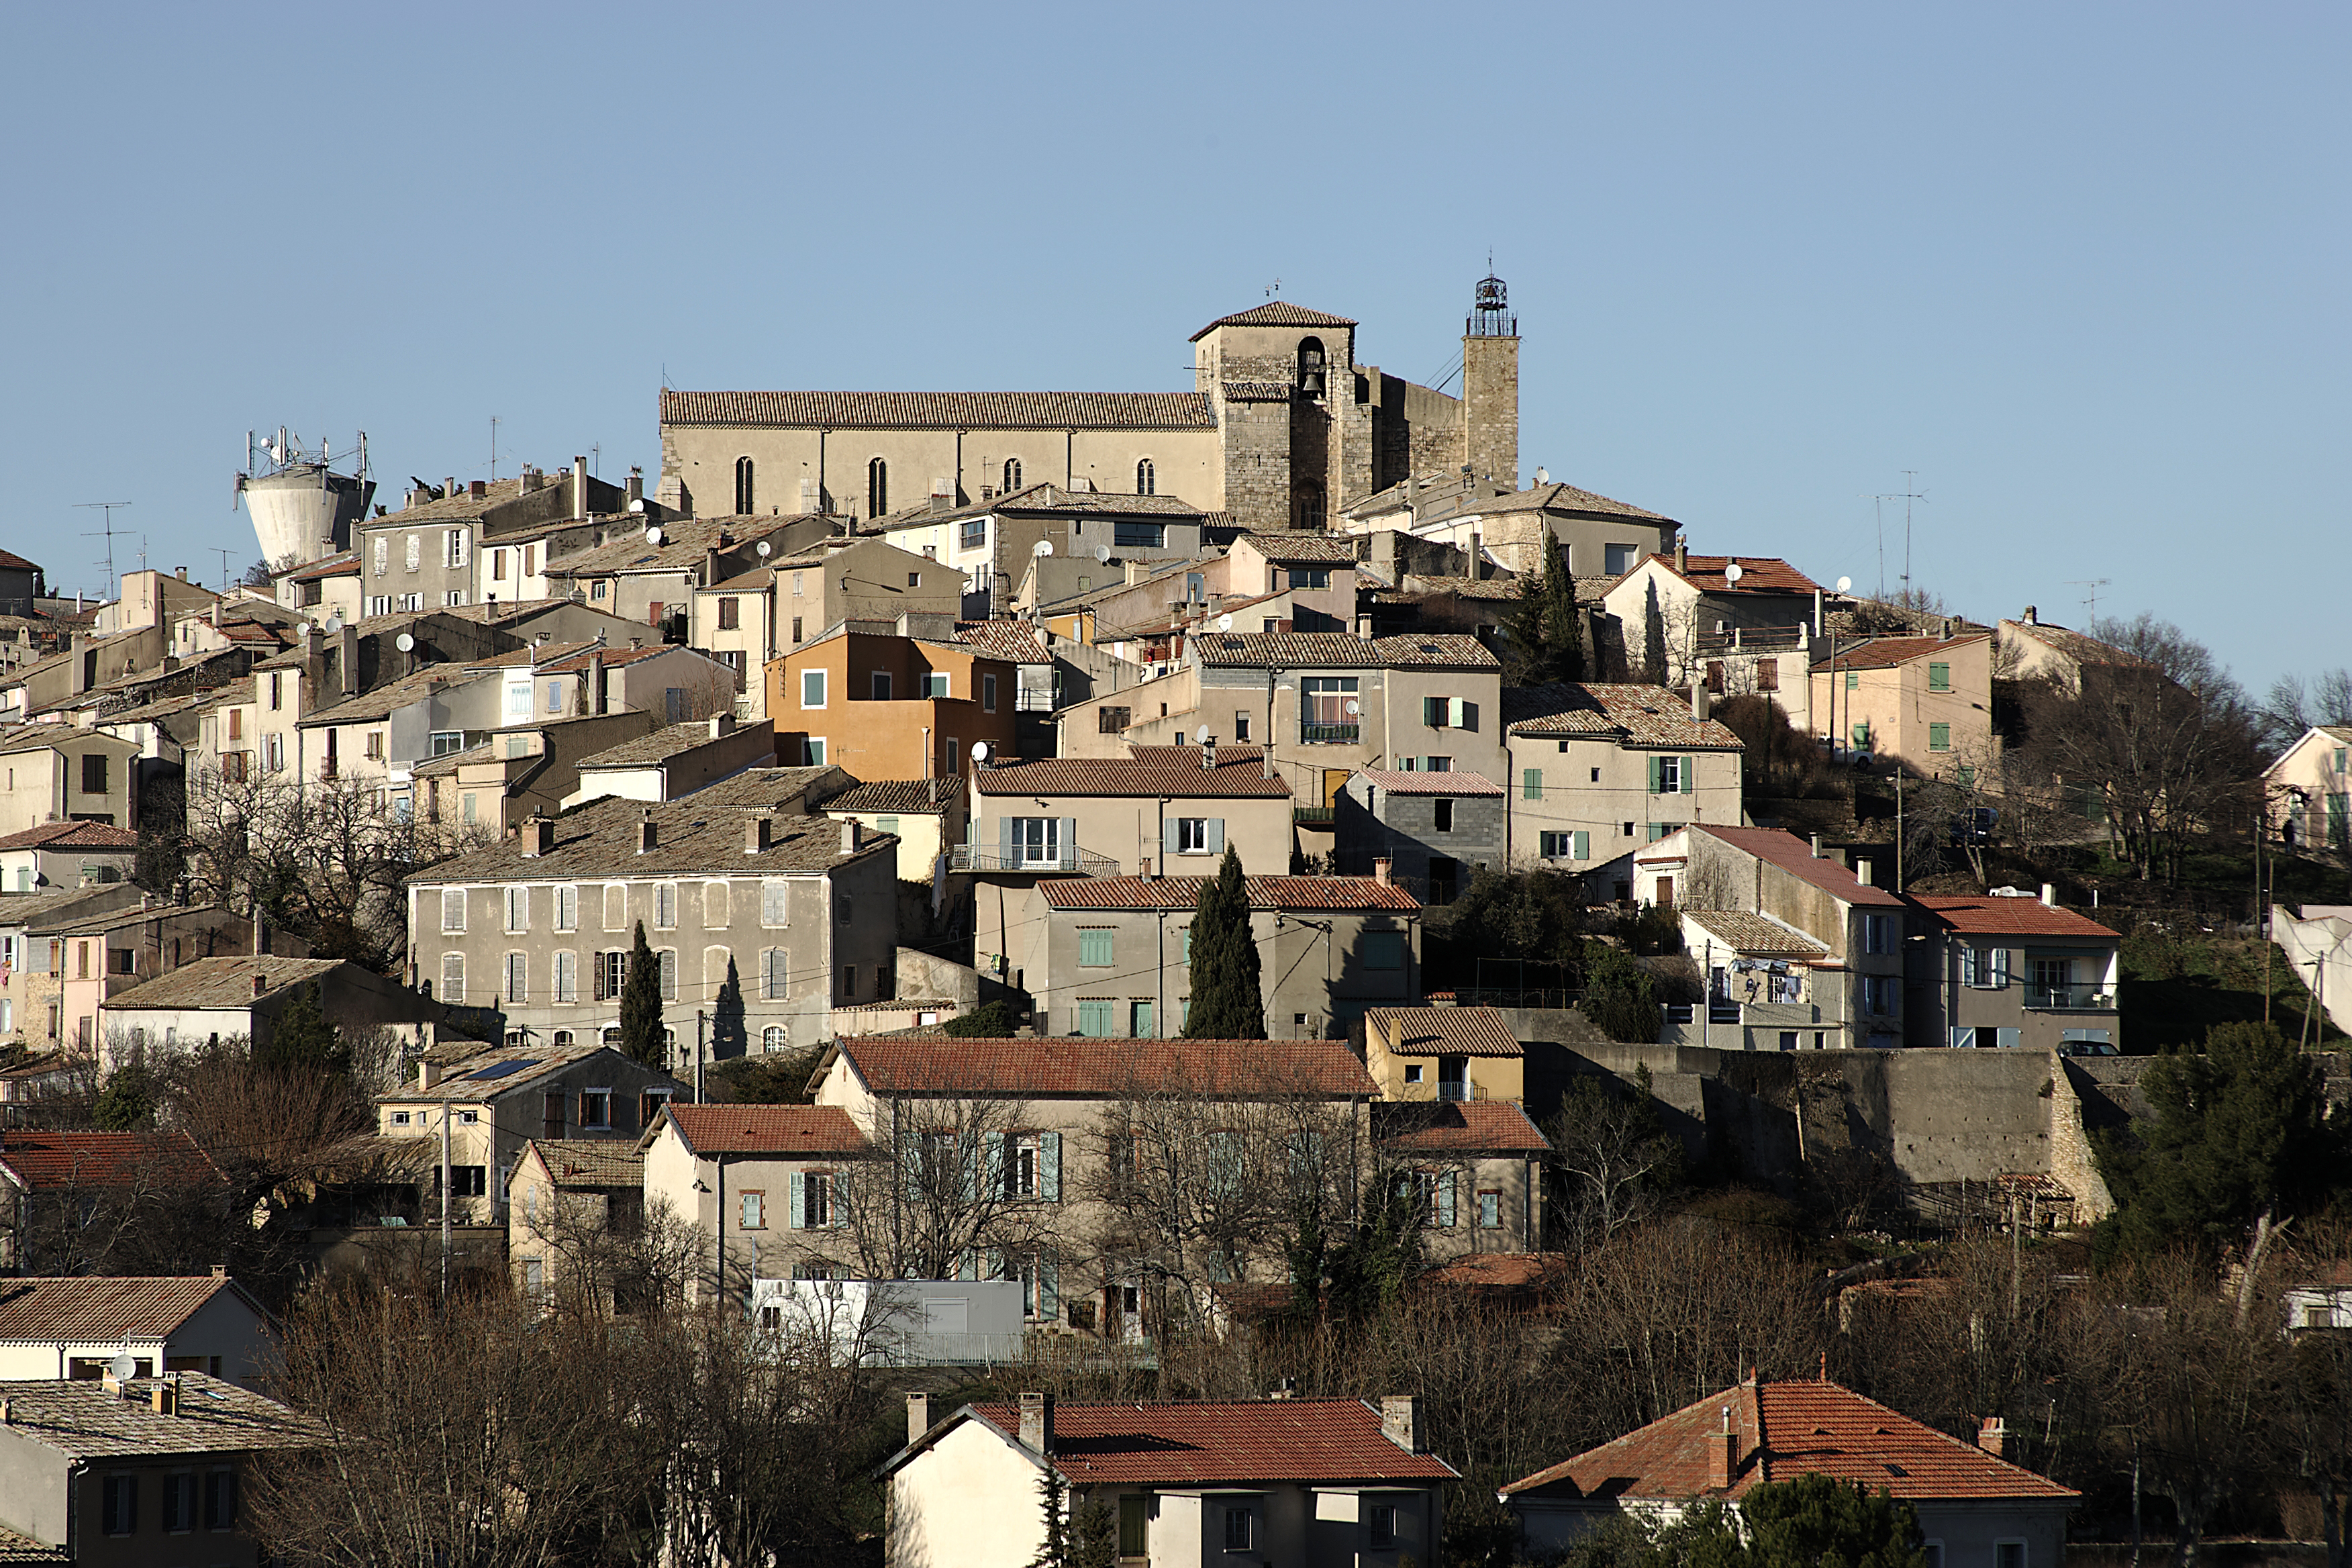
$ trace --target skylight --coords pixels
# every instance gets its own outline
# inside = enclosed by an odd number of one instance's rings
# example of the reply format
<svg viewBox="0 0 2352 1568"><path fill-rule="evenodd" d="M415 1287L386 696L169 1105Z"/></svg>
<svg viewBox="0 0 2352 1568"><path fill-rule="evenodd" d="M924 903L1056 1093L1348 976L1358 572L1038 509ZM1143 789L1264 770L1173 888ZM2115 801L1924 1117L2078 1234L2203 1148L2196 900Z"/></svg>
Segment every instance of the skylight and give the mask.
<svg viewBox="0 0 2352 1568"><path fill-rule="evenodd" d="M466 1075L468 1080L481 1081L501 1079L522 1069L540 1064L538 1058L519 1058L504 1061Z"/></svg>

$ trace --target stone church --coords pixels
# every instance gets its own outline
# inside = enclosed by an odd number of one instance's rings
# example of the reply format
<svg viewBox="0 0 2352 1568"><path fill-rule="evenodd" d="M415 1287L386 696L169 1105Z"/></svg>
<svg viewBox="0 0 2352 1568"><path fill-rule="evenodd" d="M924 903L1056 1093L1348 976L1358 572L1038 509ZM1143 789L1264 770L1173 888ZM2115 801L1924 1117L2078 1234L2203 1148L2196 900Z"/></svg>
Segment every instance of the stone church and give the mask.
<svg viewBox="0 0 2352 1568"><path fill-rule="evenodd" d="M1415 475L1461 472L1517 489L1518 341L1504 283L1491 275L1479 282L1465 330L1459 397L1358 363L1354 321L1279 300L1213 321L1193 335L1196 390L1183 393L661 392L661 502L695 515L823 513L874 519L944 498L960 507L1045 481L1079 491L1171 495L1254 529L1326 529L1339 510Z"/></svg>

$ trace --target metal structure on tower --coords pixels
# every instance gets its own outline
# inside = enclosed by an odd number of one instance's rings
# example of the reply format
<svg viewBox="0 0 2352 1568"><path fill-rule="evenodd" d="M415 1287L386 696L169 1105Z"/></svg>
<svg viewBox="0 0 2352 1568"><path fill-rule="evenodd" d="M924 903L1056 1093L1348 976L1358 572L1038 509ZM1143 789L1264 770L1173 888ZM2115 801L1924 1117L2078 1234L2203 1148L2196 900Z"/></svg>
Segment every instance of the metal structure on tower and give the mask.
<svg viewBox="0 0 2352 1568"><path fill-rule="evenodd" d="M1479 337L1517 337L1516 316L1508 308L1506 283L1491 272L1476 285L1473 314L1465 321L1465 335Z"/></svg>

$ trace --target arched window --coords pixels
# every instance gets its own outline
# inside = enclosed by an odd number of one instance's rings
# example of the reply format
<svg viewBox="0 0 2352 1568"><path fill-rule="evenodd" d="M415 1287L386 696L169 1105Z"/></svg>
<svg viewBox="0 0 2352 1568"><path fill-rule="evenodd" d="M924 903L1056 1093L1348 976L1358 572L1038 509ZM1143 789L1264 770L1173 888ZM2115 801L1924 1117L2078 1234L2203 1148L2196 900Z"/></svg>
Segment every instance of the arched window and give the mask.
<svg viewBox="0 0 2352 1568"><path fill-rule="evenodd" d="M738 458L735 467L735 489L734 510L737 515L750 515L755 509L754 466L753 459L746 456Z"/></svg>
<svg viewBox="0 0 2352 1568"><path fill-rule="evenodd" d="M1299 390L1310 395L1319 396L1325 392L1326 359L1324 347L1318 338L1307 337L1299 342L1297 362L1297 384Z"/></svg>
<svg viewBox="0 0 2352 1568"><path fill-rule="evenodd" d="M1156 491L1156 479L1154 465L1150 458L1147 458L1139 461L1136 471L1136 494L1145 496L1154 495Z"/></svg>
<svg viewBox="0 0 2352 1568"><path fill-rule="evenodd" d="M762 1051L770 1053L780 1052L788 1048L789 1041L787 1030L783 1027L772 1026L763 1029L761 1038Z"/></svg>
<svg viewBox="0 0 2352 1568"><path fill-rule="evenodd" d="M886 514L888 510L887 462L879 457L870 460L868 466L868 517L877 518Z"/></svg>
<svg viewBox="0 0 2352 1568"><path fill-rule="evenodd" d="M1325 525L1325 492L1323 485L1318 480L1306 479L1298 484L1295 499L1295 525L1300 529L1321 530Z"/></svg>
<svg viewBox="0 0 2352 1568"><path fill-rule="evenodd" d="M1023 468L1021 460L1016 458L1006 459L1003 467L1003 490L1008 493L1020 489L1023 483Z"/></svg>

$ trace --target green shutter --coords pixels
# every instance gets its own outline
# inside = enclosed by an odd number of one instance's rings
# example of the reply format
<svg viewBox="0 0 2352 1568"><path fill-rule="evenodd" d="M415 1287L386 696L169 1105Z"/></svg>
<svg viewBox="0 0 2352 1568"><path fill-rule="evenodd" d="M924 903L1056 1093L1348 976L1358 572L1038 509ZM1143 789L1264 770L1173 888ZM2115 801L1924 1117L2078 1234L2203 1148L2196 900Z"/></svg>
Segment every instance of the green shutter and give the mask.
<svg viewBox="0 0 2352 1568"><path fill-rule="evenodd" d="M1080 931L1079 964L1083 967L1110 967L1113 963L1113 932L1108 929L1087 929Z"/></svg>
<svg viewBox="0 0 2352 1568"><path fill-rule="evenodd" d="M1040 1318L1049 1321L1057 1319L1059 1314L1058 1264L1054 1258L1039 1258L1035 1264L1038 1273L1038 1310Z"/></svg>
<svg viewBox="0 0 2352 1568"><path fill-rule="evenodd" d="M990 1197L1004 1195L1006 1189L1005 1137L1001 1131L989 1131L982 1134L984 1183L983 1193Z"/></svg>
<svg viewBox="0 0 2352 1568"><path fill-rule="evenodd" d="M1951 689L1949 664L1943 662L1931 662L1928 667L1928 688L1932 692L1948 692Z"/></svg>
<svg viewBox="0 0 2352 1568"><path fill-rule="evenodd" d="M1947 752L1950 750L1950 727L1948 723L1932 723L1929 727L1929 748L1931 752Z"/></svg>
<svg viewBox="0 0 2352 1568"><path fill-rule="evenodd" d="M1647 763L1648 782L1647 788L1649 795L1655 795L1661 792L1661 766L1662 759L1654 755L1646 759Z"/></svg>
<svg viewBox="0 0 2352 1568"><path fill-rule="evenodd" d="M1589 832L1585 830L1576 830L1573 835L1573 858L1578 860L1584 860L1590 858L1589 846Z"/></svg>
<svg viewBox="0 0 2352 1568"><path fill-rule="evenodd" d="M1696 759L1690 755L1681 758L1680 781L1680 793L1686 795L1696 794Z"/></svg>
<svg viewBox="0 0 2352 1568"><path fill-rule="evenodd" d="M1845 688L1848 691L1858 689L1859 684L1859 676L1858 671L1849 670L1845 674Z"/></svg>
<svg viewBox="0 0 2352 1568"><path fill-rule="evenodd" d="M805 1227L805 1173L796 1171L789 1173L788 1191L787 1228L797 1229Z"/></svg>
<svg viewBox="0 0 2352 1568"><path fill-rule="evenodd" d="M1543 775L1540 768L1529 768L1523 771L1523 799L1538 802L1543 796Z"/></svg>

